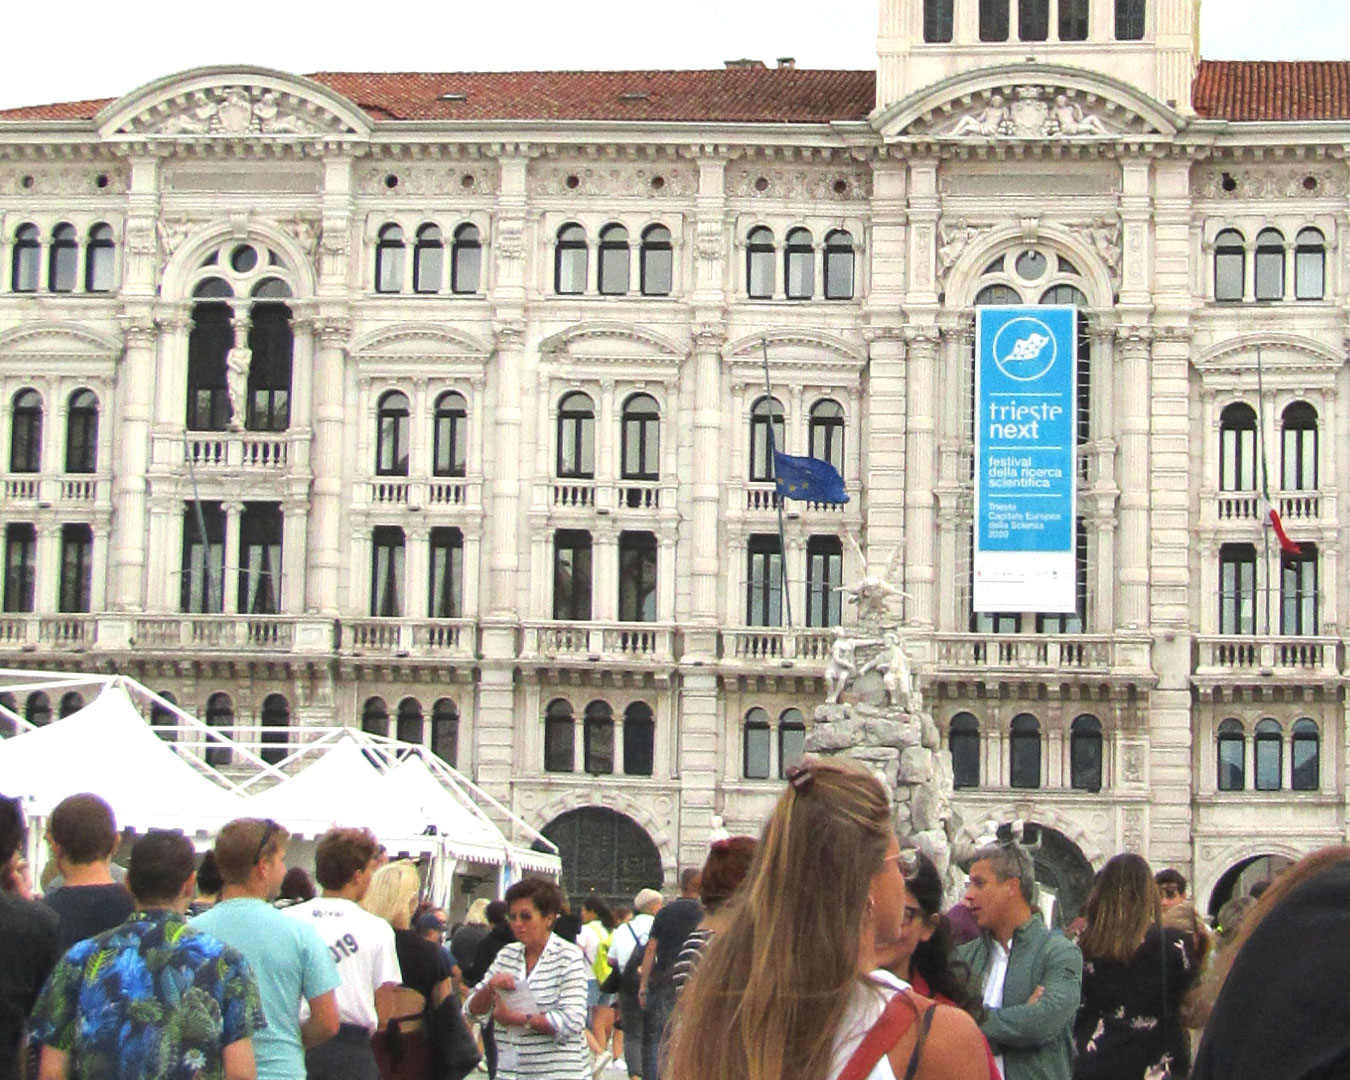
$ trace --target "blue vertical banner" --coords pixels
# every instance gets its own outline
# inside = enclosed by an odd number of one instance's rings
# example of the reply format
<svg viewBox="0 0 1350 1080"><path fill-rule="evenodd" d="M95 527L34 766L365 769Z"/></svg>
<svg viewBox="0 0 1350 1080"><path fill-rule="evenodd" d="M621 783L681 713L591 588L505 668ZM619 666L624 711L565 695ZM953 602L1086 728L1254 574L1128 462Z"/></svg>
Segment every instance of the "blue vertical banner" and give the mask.
<svg viewBox="0 0 1350 1080"><path fill-rule="evenodd" d="M1076 610L1075 524L1076 508L1076 308L1064 306L983 307L976 310L975 471L973 610L991 613L1026 612L1071 613Z"/></svg>

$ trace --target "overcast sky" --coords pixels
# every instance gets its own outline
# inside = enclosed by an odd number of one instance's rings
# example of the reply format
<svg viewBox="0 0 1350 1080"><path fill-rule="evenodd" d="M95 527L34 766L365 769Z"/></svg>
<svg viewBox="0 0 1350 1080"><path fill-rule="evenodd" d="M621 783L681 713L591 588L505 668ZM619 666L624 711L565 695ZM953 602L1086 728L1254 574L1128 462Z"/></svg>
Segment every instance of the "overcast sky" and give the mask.
<svg viewBox="0 0 1350 1080"><path fill-rule="evenodd" d="M117 6L91 0L9 0L4 17L7 58L0 67L0 107L119 96L161 75L204 64L255 63L301 73L322 70L484 70L718 67L726 58L795 56L799 66L817 68L874 68L877 0L677 0L661 4L631 0L406 0L392 4L330 0L325 4L277 0L210 7L166 0L126 0ZM1350 4L1336 0L1204 0L1201 54L1212 59L1350 59Z"/></svg>

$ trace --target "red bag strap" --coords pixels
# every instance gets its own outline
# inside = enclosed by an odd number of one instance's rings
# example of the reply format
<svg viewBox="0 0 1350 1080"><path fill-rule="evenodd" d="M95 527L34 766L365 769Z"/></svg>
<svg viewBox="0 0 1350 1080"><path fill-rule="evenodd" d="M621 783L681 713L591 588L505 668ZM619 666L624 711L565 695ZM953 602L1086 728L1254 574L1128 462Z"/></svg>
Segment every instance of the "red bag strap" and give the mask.
<svg viewBox="0 0 1350 1080"><path fill-rule="evenodd" d="M866 1080L878 1063L904 1035L919 1017L923 1006L928 1004L927 1000L906 989L894 995L839 1074L836 1080Z"/></svg>

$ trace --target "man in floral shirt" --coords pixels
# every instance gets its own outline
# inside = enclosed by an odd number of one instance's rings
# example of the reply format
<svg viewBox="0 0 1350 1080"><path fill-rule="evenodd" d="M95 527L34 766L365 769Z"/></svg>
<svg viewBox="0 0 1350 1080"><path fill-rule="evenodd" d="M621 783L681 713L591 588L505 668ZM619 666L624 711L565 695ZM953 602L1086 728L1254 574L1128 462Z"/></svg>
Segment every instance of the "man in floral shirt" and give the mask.
<svg viewBox="0 0 1350 1080"><path fill-rule="evenodd" d="M265 1026L256 983L242 954L218 940L187 925L184 915L195 891L195 853L182 832L152 831L136 843L131 854L127 880L137 908L124 924L73 946L54 968L31 1015L31 1037L41 1045L40 1080L254 1080L253 1032Z"/></svg>

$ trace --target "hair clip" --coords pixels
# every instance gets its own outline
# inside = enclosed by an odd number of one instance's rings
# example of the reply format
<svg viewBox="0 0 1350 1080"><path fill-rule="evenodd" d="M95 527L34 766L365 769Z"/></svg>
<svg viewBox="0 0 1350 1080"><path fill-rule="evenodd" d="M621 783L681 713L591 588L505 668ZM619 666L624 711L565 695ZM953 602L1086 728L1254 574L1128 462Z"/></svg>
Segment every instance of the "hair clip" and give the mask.
<svg viewBox="0 0 1350 1080"><path fill-rule="evenodd" d="M800 795L807 794L813 787L815 780L814 772L809 764L790 766L784 774L792 788Z"/></svg>

